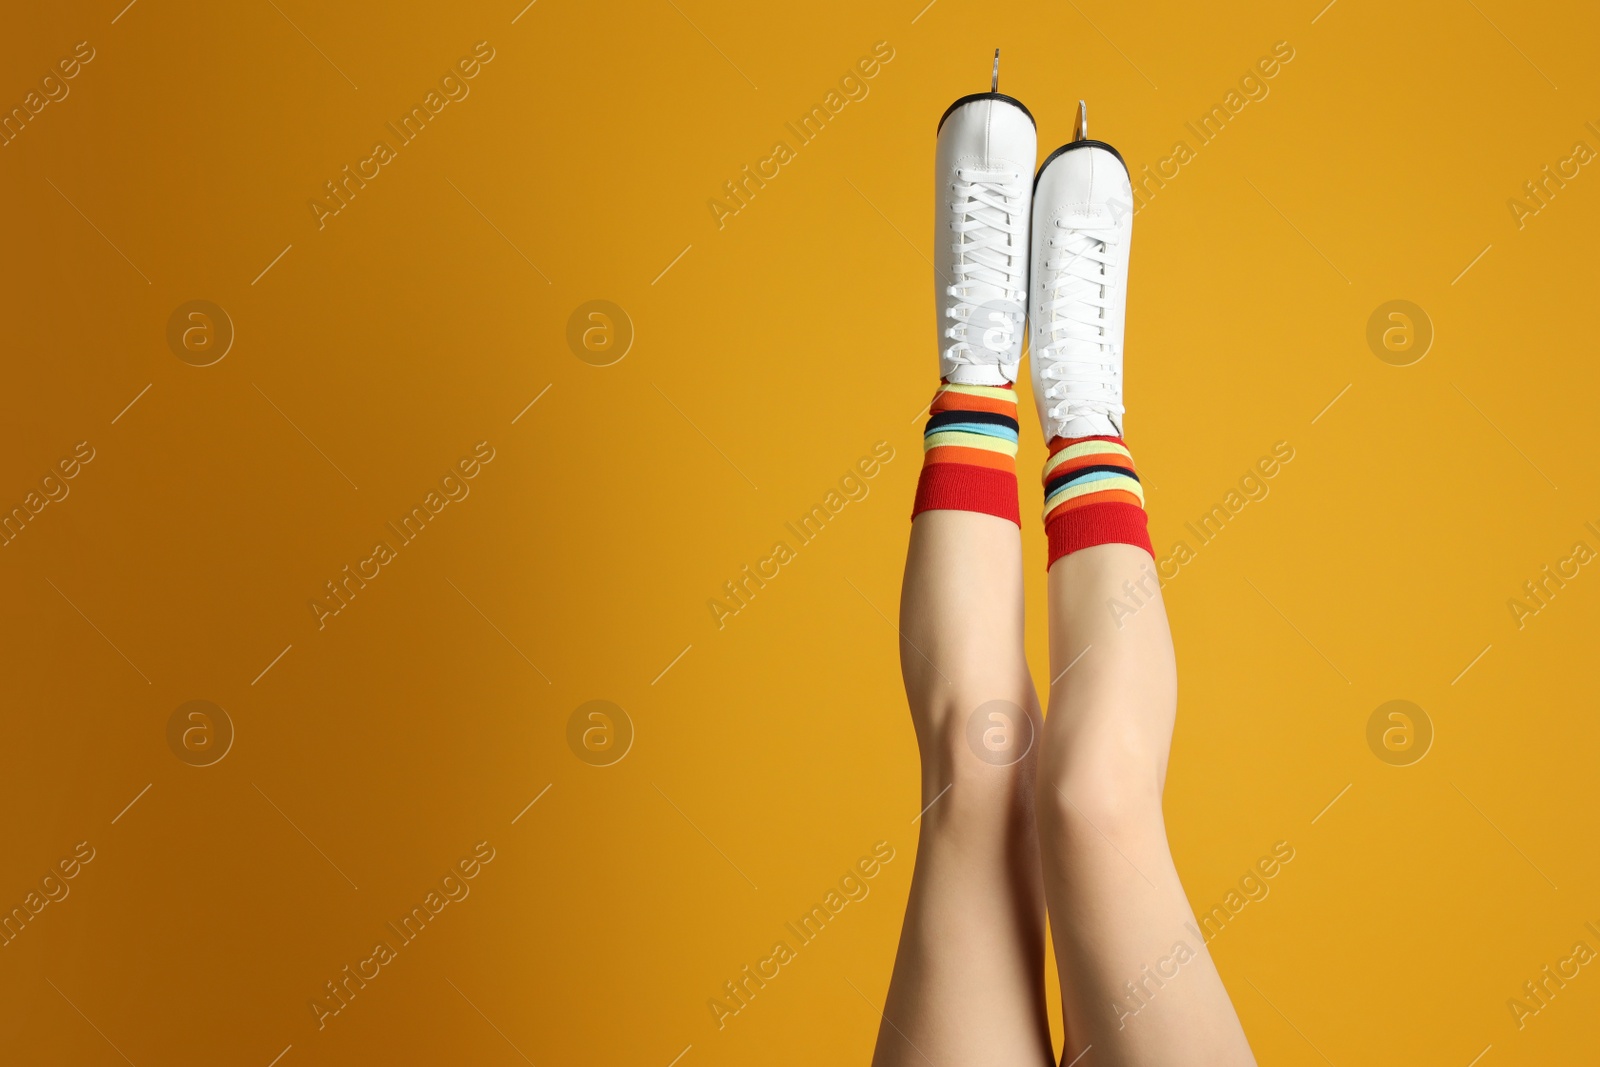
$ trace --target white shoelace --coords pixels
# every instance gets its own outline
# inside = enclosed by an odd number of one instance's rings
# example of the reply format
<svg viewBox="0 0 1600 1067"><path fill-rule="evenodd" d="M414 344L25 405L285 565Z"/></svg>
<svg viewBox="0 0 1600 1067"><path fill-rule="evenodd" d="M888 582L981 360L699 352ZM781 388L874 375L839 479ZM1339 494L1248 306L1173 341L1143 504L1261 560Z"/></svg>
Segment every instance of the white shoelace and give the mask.
<svg viewBox="0 0 1600 1067"><path fill-rule="evenodd" d="M1043 317L1042 329L1048 340L1033 357L1044 361L1041 377L1051 382L1045 392L1053 434L1068 420L1081 415L1099 414L1119 425L1124 408L1118 401L1116 363L1108 332L1112 303L1109 274L1114 262L1113 225L1109 220L1080 218L1074 222L1058 217L1048 243L1051 254L1044 263L1046 300L1039 310Z"/></svg>
<svg viewBox="0 0 1600 1067"><path fill-rule="evenodd" d="M944 330L944 336L954 342L944 350L946 358L958 363L989 364L1012 346L1025 320L1026 295L1022 287L1026 250L1027 219L1023 217L1021 176L1015 172L1000 174L961 168L953 185L951 232L956 236L951 248L957 255L945 294L956 302L946 306L945 317L956 320Z"/></svg>

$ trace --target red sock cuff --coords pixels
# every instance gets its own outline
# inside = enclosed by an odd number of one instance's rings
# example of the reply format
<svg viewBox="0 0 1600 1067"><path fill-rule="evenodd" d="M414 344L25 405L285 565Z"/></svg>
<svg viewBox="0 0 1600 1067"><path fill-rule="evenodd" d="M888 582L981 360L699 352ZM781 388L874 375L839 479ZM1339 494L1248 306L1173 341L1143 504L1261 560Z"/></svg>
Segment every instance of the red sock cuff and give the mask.
<svg viewBox="0 0 1600 1067"><path fill-rule="evenodd" d="M1008 519L1020 527L1017 478L1014 472L957 463L935 463L923 466L920 474L912 517L929 510L961 510L985 513Z"/></svg>
<svg viewBox="0 0 1600 1067"><path fill-rule="evenodd" d="M1153 547L1149 536L1147 515L1143 508L1131 503L1107 502L1082 506L1058 514L1047 523L1046 530L1049 545L1047 569L1063 556L1096 545L1110 543L1128 544L1142 549L1154 557Z"/></svg>

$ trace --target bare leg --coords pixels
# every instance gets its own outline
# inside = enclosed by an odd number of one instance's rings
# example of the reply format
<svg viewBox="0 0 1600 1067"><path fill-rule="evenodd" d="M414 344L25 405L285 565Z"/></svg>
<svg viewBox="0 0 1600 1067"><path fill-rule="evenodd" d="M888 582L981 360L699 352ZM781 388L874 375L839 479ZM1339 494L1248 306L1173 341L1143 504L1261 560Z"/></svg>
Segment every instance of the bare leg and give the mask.
<svg viewBox="0 0 1600 1067"><path fill-rule="evenodd" d="M1104 544L1066 555L1049 572L1052 690L1037 795L1045 883L1069 1035L1062 1060L1068 1064L1092 1045L1084 1067L1118 1065L1250 1065L1255 1062L1228 996L1196 926L1169 852L1162 813L1162 799L1176 706L1176 668L1168 623L1149 554L1127 544ZM1132 582L1142 606L1118 625L1107 601L1131 602L1124 582Z"/></svg>
<svg viewBox="0 0 1600 1067"><path fill-rule="evenodd" d="M1054 1062L1043 994L1044 909L1032 796L1038 755L1039 703L1024 659L1021 548L1018 527L1004 518L963 511L922 512L913 523L901 604L901 664L922 760L922 815L918 851L908 907L873 1063L877 1067L1038 1067ZM989 743L975 752L968 740L969 721L981 705L1001 700L979 715Z"/></svg>

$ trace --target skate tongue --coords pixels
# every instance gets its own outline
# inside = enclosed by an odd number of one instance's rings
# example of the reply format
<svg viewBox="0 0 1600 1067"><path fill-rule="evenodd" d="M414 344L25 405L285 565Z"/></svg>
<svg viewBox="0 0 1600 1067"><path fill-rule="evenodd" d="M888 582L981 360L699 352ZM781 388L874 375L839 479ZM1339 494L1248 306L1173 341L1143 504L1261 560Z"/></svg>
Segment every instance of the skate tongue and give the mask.
<svg viewBox="0 0 1600 1067"><path fill-rule="evenodd" d="M1061 424L1061 432L1055 436L1070 438L1077 438L1099 436L1121 436L1121 432L1108 416L1095 413L1072 416Z"/></svg>

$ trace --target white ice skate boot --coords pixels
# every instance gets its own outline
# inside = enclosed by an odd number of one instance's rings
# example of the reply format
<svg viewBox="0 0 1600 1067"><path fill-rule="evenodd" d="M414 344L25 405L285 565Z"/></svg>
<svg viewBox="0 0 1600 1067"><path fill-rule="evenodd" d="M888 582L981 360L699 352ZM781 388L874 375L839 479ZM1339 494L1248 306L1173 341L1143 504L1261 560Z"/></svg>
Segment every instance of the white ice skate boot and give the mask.
<svg viewBox="0 0 1600 1067"><path fill-rule="evenodd" d="M934 238L935 300L940 356L940 377L953 383L999 387L1016 381L1023 346L1028 286L1030 199L1029 178L1038 147L1034 119L1021 102L997 92L999 53L996 49L991 91L959 98L942 116L937 135Z"/></svg>
<svg viewBox="0 0 1600 1067"><path fill-rule="evenodd" d="M1029 300L1032 383L1045 438L1123 435L1123 353L1127 282L1134 205L1129 173L1118 152L1108 144L1086 138L1085 106L1080 102L1075 139L1054 151L1041 166L1034 183L1032 210L1032 280Z"/></svg>

